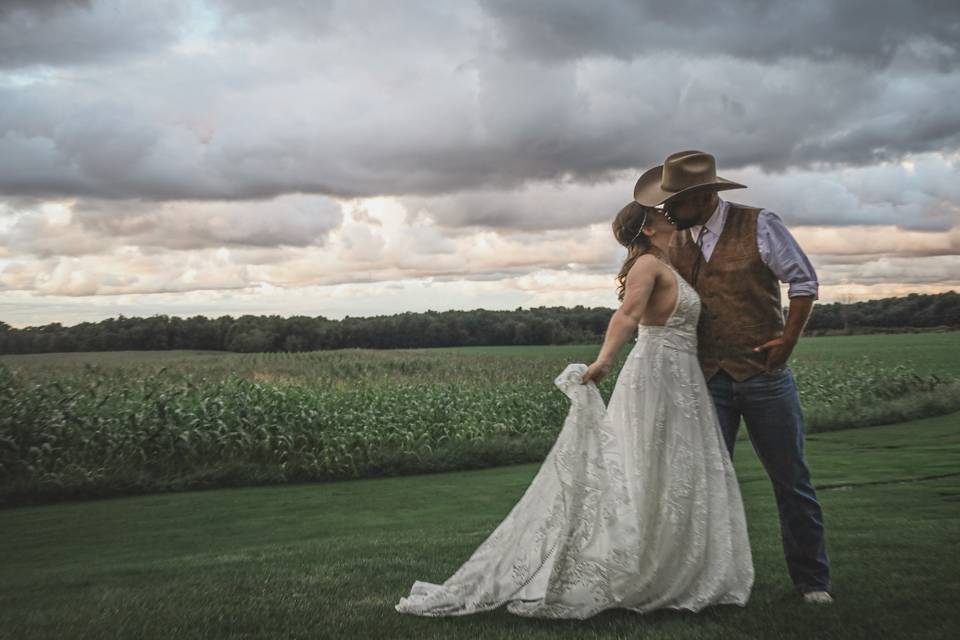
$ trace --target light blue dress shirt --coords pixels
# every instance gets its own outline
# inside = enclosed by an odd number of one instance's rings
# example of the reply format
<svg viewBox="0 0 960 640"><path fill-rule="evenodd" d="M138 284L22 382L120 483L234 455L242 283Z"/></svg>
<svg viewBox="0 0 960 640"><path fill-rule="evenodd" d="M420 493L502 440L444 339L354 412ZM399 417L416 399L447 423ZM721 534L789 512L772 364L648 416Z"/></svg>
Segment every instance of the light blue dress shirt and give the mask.
<svg viewBox="0 0 960 640"><path fill-rule="evenodd" d="M788 297L813 296L817 300L819 287L815 270L809 259L776 213L763 208L759 214L757 224L757 245L761 259L781 282L789 284ZM702 228L706 228L702 244L702 250L705 261L709 260L721 234L726 221L729 204L721 198L713 214L704 225L696 225L690 228L693 239L697 239Z"/></svg>

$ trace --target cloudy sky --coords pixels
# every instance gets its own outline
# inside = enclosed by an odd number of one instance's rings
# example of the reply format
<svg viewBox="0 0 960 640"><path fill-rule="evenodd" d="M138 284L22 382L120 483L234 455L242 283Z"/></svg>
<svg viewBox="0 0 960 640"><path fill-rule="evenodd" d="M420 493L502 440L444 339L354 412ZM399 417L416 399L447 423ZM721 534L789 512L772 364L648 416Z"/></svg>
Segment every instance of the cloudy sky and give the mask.
<svg viewBox="0 0 960 640"><path fill-rule="evenodd" d="M609 221L629 199L637 176L676 150L698 148L716 154L721 175L750 186L727 197L778 212L818 267L823 302L960 289L960 4L953 0L895 1L493 0L426 2L287 0L0 0L0 319L16 327L137 315L299 314L337 318L413 311L580 304L616 307L615 275L626 252L612 238Z"/></svg>

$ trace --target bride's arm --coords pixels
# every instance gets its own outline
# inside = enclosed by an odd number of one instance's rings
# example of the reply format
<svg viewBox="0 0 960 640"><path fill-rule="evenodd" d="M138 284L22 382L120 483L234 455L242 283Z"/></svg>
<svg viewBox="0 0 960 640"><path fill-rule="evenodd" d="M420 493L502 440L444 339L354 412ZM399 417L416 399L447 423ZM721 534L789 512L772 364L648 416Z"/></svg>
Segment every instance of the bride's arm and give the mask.
<svg viewBox="0 0 960 640"><path fill-rule="evenodd" d="M639 256L629 271L625 281L624 298L620 306L614 313L608 325L603 344L595 362L590 365L582 377L582 383L592 380L598 382L607 375L618 352L627 341L636 334L638 326L655 286L657 259L651 255Z"/></svg>

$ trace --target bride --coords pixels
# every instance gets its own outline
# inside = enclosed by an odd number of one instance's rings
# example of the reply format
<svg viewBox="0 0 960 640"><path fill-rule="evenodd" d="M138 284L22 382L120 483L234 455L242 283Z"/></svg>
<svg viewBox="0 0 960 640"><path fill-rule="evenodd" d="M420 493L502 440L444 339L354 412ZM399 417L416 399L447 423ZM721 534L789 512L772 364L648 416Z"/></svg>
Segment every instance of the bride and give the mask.
<svg viewBox="0 0 960 640"><path fill-rule="evenodd" d="M417 580L395 607L398 612L426 616L464 615L507 605L508 612L527 617L584 619L614 607L643 613L664 608L696 611L714 604L746 605L753 584L754 572L741 495L713 405L696 356L696 330L701 307L698 295L669 264L666 250L675 228L663 211L631 202L616 215L612 226L617 241L629 250L618 278L621 307L613 314L598 358L592 365L569 364L554 382L572 403L562 429L529 487L507 516L456 572L441 585ZM595 384L608 374L615 356L636 331L637 339L622 367L606 408Z"/></svg>

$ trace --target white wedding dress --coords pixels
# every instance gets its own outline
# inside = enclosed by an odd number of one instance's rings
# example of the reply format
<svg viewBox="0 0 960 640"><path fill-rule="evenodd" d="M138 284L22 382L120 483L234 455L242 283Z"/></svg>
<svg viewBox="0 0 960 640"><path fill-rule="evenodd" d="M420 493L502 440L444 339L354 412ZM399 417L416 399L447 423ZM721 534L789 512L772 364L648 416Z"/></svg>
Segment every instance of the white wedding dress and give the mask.
<svg viewBox="0 0 960 640"><path fill-rule="evenodd" d="M562 430L525 493L502 522L455 573L441 585L417 580L395 607L398 612L427 616L465 615L506 605L509 612L528 617L584 619L611 607L643 612L666 608L696 611L711 604L746 604L755 578L742 500L733 466L722 438L716 413L696 356L696 331L701 305L696 291L675 272L679 286L676 304L665 326L639 326L637 341L621 369L607 407L594 383L580 384L586 365L570 363L554 382L572 402Z"/></svg>

